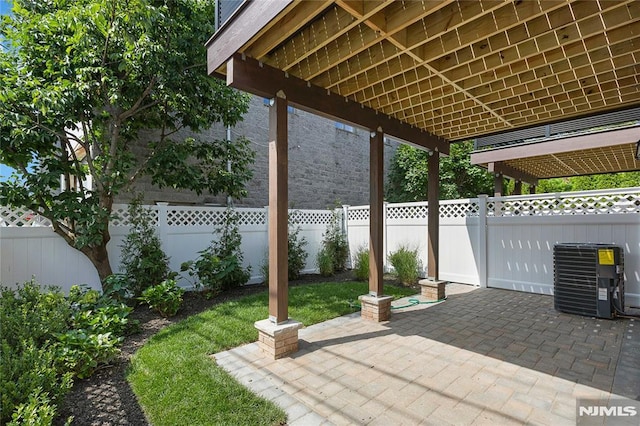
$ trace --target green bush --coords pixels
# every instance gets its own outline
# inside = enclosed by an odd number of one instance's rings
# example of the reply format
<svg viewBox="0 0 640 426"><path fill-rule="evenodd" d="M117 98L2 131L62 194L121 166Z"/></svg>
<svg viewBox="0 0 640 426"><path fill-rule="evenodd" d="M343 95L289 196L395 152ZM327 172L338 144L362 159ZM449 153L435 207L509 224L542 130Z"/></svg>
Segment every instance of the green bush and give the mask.
<svg viewBox="0 0 640 426"><path fill-rule="evenodd" d="M103 295L110 298L115 300L122 301L129 299L133 296L129 288L130 287L129 280L125 274L112 274L105 279L103 283Z"/></svg>
<svg viewBox="0 0 640 426"><path fill-rule="evenodd" d="M47 393L38 388L28 397L28 401L19 405L14 412L12 416L12 420L7 426L47 426L52 424L56 414L56 406L52 402Z"/></svg>
<svg viewBox="0 0 640 426"><path fill-rule="evenodd" d="M133 297L138 297L144 289L157 284L172 276L168 265L169 259L162 249L160 240L153 225L154 219L149 210L142 205L140 197L136 197L128 206L130 229L121 248L121 263L129 282L129 290Z"/></svg>
<svg viewBox="0 0 640 426"><path fill-rule="evenodd" d="M220 238L211 242L210 246L199 252L199 258L195 261L189 261L181 264L181 272L187 272L192 277L196 278L195 284L197 288L201 285L208 289L213 295L222 291L241 286L249 280L251 267L243 268L243 254L241 248L242 238L238 228L238 215L231 207L225 213L222 227L216 229L216 233L220 234Z"/></svg>
<svg viewBox="0 0 640 426"><path fill-rule="evenodd" d="M412 250L405 246L401 246L399 249L389 255L389 259L399 280L406 285L410 285L415 284L418 278L421 265L418 257L418 253L417 249Z"/></svg>
<svg viewBox="0 0 640 426"><path fill-rule="evenodd" d="M288 280L294 280L300 278L300 271L305 267L308 254L304 248L307 244L306 238L299 235L300 231L300 227L295 221L292 214L289 212L288 221ZM263 262L260 266L260 270L264 278L264 282L268 284L269 278L269 255L268 249Z"/></svg>
<svg viewBox="0 0 640 426"><path fill-rule="evenodd" d="M347 240L342 230L341 223L341 217L338 210L332 211L332 218L323 236L322 247L318 254L317 262L321 275L328 276L336 272L345 270L349 250Z"/></svg>
<svg viewBox="0 0 640 426"><path fill-rule="evenodd" d="M14 424L50 424L49 420L56 407L71 386L73 376L86 377L99 365L112 359L118 350L115 346L122 341L122 335L130 325L127 316L132 309L125 305L101 296L97 291L74 286L67 297L57 288L42 289L33 279L14 289L0 288L0 396L0 424L5 424L13 419Z"/></svg>
<svg viewBox="0 0 640 426"><path fill-rule="evenodd" d="M154 309L164 317L170 317L175 315L182 304L183 300L184 289L178 287L175 280L170 279L164 281L158 285L147 288L139 299L147 303L150 308Z"/></svg>
<svg viewBox="0 0 640 426"><path fill-rule="evenodd" d="M289 219L288 246L288 280L294 280L300 278L300 271L305 267L308 254L304 248L307 244L306 238L299 235L300 231L300 226L293 222L290 214Z"/></svg>
<svg viewBox="0 0 640 426"><path fill-rule="evenodd" d="M51 288L45 293L40 291L39 285L32 280L14 289L2 288L0 294L0 356L2 360L0 364L0 424L5 424L10 421L16 408L29 403L29 397L38 389L56 405L71 387L71 374L60 371L55 355L56 340L54 334L68 329L72 310L70 304L59 289ZM21 411L26 416L26 410L33 414L25 405Z"/></svg>
<svg viewBox="0 0 640 426"><path fill-rule="evenodd" d="M334 271L334 260L332 254L324 247L318 251L316 259L316 263L319 269L320 275L325 276L329 276L333 275Z"/></svg>
<svg viewBox="0 0 640 426"><path fill-rule="evenodd" d="M353 271L355 276L357 280L363 281L367 281L369 278L369 251L366 247L362 247L355 253L354 260L354 266Z"/></svg>

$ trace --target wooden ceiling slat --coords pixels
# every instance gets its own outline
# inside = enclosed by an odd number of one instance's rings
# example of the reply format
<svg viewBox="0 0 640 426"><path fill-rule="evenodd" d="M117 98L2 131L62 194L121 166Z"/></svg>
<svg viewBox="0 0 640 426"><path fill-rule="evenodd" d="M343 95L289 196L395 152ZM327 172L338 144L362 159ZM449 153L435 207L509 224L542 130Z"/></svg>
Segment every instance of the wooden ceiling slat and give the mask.
<svg viewBox="0 0 640 426"><path fill-rule="evenodd" d="M532 70L521 67L518 69L508 67L509 71L502 73L506 76L503 81L493 82L491 87L482 86L477 89L473 88L468 89L476 96L486 102L491 102L509 95L508 91L514 92L530 92L528 88L520 89L519 85L526 84L537 80L537 73L545 74L549 67L556 68L553 63L543 63L542 69ZM398 92L399 99L403 99L404 104L418 105L421 104L420 100L426 98L431 100L424 103L425 107L429 108L429 103L438 98L438 94L433 92L435 88L428 91L423 87L411 87L406 90ZM628 52L632 48L640 48L640 38L633 40L629 40L613 46L611 50L606 47L597 48L602 52L594 54L594 59L599 56L606 60L608 52ZM557 73L555 77L550 77L548 82L557 77L559 86L562 82L575 81L576 77L576 69L569 66L567 71L563 73ZM579 68L579 63L583 61L590 69L583 71L588 73L592 71L590 62L587 55L583 53L584 59L575 59L575 67ZM392 110L385 109L392 114L397 110L404 108L400 106ZM499 82L501 87L509 87L509 90L501 90L496 86ZM376 104L371 104L383 109L386 105ZM518 71L525 69L523 73L518 74ZM561 62L565 62L567 58L562 58ZM411 93L418 93L413 97ZM577 44L582 46L582 42ZM583 72L578 69L578 73Z"/></svg>
<svg viewBox="0 0 640 426"><path fill-rule="evenodd" d="M282 19L276 27L271 27L258 34L250 44L250 48L243 52L248 55L259 60L264 61L267 54L291 36L307 25L309 16L313 16L327 8L333 2L330 0L322 1L303 1L297 4L295 8Z"/></svg>
<svg viewBox="0 0 640 426"><path fill-rule="evenodd" d="M528 64L519 60L517 69L509 64L497 68L503 70L502 75L495 73L489 77L493 80L512 76L524 70L528 70ZM570 50L572 49L581 52L585 51L583 41L579 40L564 48L562 47L556 47L552 53L557 55L562 58L577 53ZM475 85L467 79L461 81L465 74L469 76L470 72L466 67L459 70L464 74L457 75L452 73L456 70L444 74L449 78L453 80L458 81L460 85L469 89L473 88L478 83L483 84L477 81ZM418 86L411 89L411 93L425 93L426 98L432 97L425 88ZM374 104L371 99L367 99L357 95L353 97L360 102L369 103L383 107L384 103ZM624 33L626 37L634 36L633 32L625 28ZM607 44L602 42L606 38L598 39L597 47L600 47ZM549 62L544 60L544 56L537 55L540 61L545 64ZM475 74L480 75L488 70L483 69ZM619 36L615 38L619 40L623 38ZM398 86L397 82L393 82L394 86ZM531 59L535 61L536 57ZM412 74L410 77L413 78Z"/></svg>

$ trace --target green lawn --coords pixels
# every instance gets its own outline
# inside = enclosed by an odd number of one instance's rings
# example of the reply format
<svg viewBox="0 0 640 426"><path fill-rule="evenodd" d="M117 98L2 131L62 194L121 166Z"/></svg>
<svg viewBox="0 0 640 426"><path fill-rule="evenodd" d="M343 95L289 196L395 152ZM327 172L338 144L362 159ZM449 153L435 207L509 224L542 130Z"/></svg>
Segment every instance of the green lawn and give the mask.
<svg viewBox="0 0 640 426"><path fill-rule="evenodd" d="M273 404L255 395L238 383L212 360L208 355L257 340L257 330L253 327L254 322L268 317L268 300L266 292L223 303L161 331L137 352L133 358L128 379L143 409L154 426L201 425L269 425L285 423L286 413ZM352 312L348 302L356 300L358 295L365 294L369 291L366 283L343 282L317 284L289 288L289 315L306 326ZM385 286L386 294L400 297L413 294L414 290L389 286Z"/></svg>

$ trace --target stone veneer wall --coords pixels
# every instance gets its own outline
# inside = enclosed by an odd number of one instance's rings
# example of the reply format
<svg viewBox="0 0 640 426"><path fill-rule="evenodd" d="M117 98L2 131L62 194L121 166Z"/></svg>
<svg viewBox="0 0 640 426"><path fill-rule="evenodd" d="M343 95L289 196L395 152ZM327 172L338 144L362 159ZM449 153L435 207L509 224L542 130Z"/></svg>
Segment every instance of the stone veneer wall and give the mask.
<svg viewBox="0 0 640 426"><path fill-rule="evenodd" d="M335 205L336 200L342 204L364 205L369 203L369 132L358 128L351 132L336 128L335 121L295 109L289 113L289 204L295 208L320 209ZM242 122L232 129L232 140L242 135L250 140L256 155L254 166L254 176L248 187L248 196L235 202L235 206L252 207L262 207L268 205L268 124L269 108L264 103L262 98L252 97L249 109ZM205 193L199 196L188 191L179 191L167 188L161 190L150 183L148 177L138 181L137 190L144 192L145 202L151 204L161 201L179 204L226 204L225 196L214 197ZM203 138L226 139L226 129L220 124L202 133ZM389 140L385 145L385 176L398 143ZM117 202L127 202L130 198L126 194L119 197ZM137 145L134 149L137 153L146 148ZM177 137L189 136L186 131Z"/></svg>

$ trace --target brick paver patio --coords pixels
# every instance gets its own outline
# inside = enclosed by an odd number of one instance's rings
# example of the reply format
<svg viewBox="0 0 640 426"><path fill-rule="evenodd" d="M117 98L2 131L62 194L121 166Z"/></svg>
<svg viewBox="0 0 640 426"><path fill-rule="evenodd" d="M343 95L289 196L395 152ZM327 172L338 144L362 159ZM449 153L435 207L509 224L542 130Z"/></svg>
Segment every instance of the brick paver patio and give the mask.
<svg viewBox="0 0 640 426"><path fill-rule="evenodd" d="M608 320L562 314L553 310L553 297L494 289L479 289L471 291L474 287L451 284L447 286L448 301L435 305L421 305L393 311L391 321L383 323L364 321L355 313L300 330L300 351L290 357L274 361L263 356L255 343L214 355L217 362L249 388L280 405L287 411L290 425L353 424L388 425L445 424L515 424L574 425L576 417L576 398L591 398L606 401L614 394L640 400L640 336L635 321L626 319Z"/></svg>

